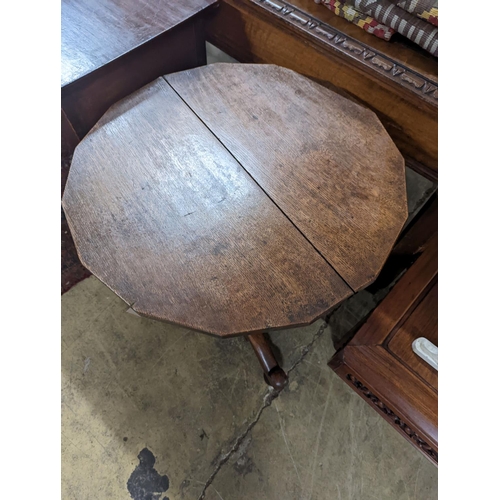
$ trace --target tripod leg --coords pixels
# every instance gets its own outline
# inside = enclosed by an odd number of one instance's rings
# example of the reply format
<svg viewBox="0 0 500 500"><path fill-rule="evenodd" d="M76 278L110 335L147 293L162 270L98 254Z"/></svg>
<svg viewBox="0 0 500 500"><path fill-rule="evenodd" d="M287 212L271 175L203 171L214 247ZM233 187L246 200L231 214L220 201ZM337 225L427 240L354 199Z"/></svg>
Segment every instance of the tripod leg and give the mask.
<svg viewBox="0 0 500 500"><path fill-rule="evenodd" d="M279 391L283 389L287 382L288 378L286 374L279 365L271 350L271 345L265 337L263 333L259 333L255 334L252 334L247 337L251 344L260 363L264 373L264 380L275 389Z"/></svg>

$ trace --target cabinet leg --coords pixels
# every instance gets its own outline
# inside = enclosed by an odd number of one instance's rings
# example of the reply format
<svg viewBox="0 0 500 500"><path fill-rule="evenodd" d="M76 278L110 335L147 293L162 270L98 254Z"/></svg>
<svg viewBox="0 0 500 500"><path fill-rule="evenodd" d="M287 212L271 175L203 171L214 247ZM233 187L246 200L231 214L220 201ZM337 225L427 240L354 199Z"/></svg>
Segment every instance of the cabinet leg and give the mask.
<svg viewBox="0 0 500 500"><path fill-rule="evenodd" d="M266 382L275 389L279 391L285 387L288 379L287 375L279 365L274 356L269 342L265 337L263 333L259 333L255 334L252 334L247 337L251 344L260 363L264 373L264 378Z"/></svg>

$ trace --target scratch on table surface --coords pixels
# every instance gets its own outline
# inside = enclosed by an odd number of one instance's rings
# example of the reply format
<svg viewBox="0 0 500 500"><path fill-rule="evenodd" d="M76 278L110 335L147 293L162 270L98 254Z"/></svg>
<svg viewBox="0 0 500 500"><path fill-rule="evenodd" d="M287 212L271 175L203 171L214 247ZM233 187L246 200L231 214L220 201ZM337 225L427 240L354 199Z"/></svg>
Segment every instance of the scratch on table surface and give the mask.
<svg viewBox="0 0 500 500"><path fill-rule="evenodd" d="M156 20L157 17L159 12L161 9L162 0L158 0L155 10L153 18L150 20L152 21Z"/></svg>
<svg viewBox="0 0 500 500"><path fill-rule="evenodd" d="M291 452L288 441L286 437L286 436L283 425L277 402L277 400L275 400L275 406L278 416L278 418L282 435L288 452L291 459L298 478L301 488L303 487L296 463Z"/></svg>

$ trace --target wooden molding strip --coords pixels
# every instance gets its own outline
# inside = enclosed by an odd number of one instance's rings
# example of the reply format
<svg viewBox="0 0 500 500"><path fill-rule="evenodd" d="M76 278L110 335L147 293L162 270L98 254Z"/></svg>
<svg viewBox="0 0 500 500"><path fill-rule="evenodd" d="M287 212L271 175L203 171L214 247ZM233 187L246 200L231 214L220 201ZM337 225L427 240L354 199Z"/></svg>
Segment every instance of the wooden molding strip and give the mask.
<svg viewBox="0 0 500 500"><path fill-rule="evenodd" d="M378 411L395 427L412 442L415 446L419 448L427 455L429 459L437 465L438 461L438 452L420 436L399 416L393 411L376 395L366 387L366 386L350 373L347 373L346 378L358 392L372 403L372 405Z"/></svg>
<svg viewBox="0 0 500 500"><path fill-rule="evenodd" d="M408 68L386 55L381 53L308 14L283 0L250 0L251 3L265 9L301 31L313 36L319 41L343 55L368 67L387 78L397 85L402 86L415 93L418 97L435 106L438 104L438 83Z"/></svg>

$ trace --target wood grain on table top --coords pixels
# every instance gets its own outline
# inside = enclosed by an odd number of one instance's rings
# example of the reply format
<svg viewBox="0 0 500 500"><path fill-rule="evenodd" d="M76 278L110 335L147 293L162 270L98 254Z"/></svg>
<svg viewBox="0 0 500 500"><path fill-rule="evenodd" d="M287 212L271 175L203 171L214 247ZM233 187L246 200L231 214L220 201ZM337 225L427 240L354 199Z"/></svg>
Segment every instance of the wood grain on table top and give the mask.
<svg viewBox="0 0 500 500"><path fill-rule="evenodd" d="M63 200L63 204L81 260L92 272L141 314L222 336L310 323L353 292L204 125L188 108L163 79L158 79L113 107L76 149Z"/></svg>
<svg viewBox="0 0 500 500"><path fill-rule="evenodd" d="M61 86L65 86L170 29L209 6L215 3L215 0L185 0L177 2L142 0L62 0L61 69Z"/></svg>
<svg viewBox="0 0 500 500"><path fill-rule="evenodd" d="M141 314L223 336L308 324L376 278L407 217L404 165L402 158L373 113L288 70L272 66L218 64L160 78L113 106L76 148L63 200L63 204L83 264Z"/></svg>
<svg viewBox="0 0 500 500"><path fill-rule="evenodd" d="M380 271L407 217L407 204L403 158L374 113L290 70L271 65L215 64L166 76L167 80L187 104L227 148L242 166L352 288L357 291L372 283Z"/></svg>

